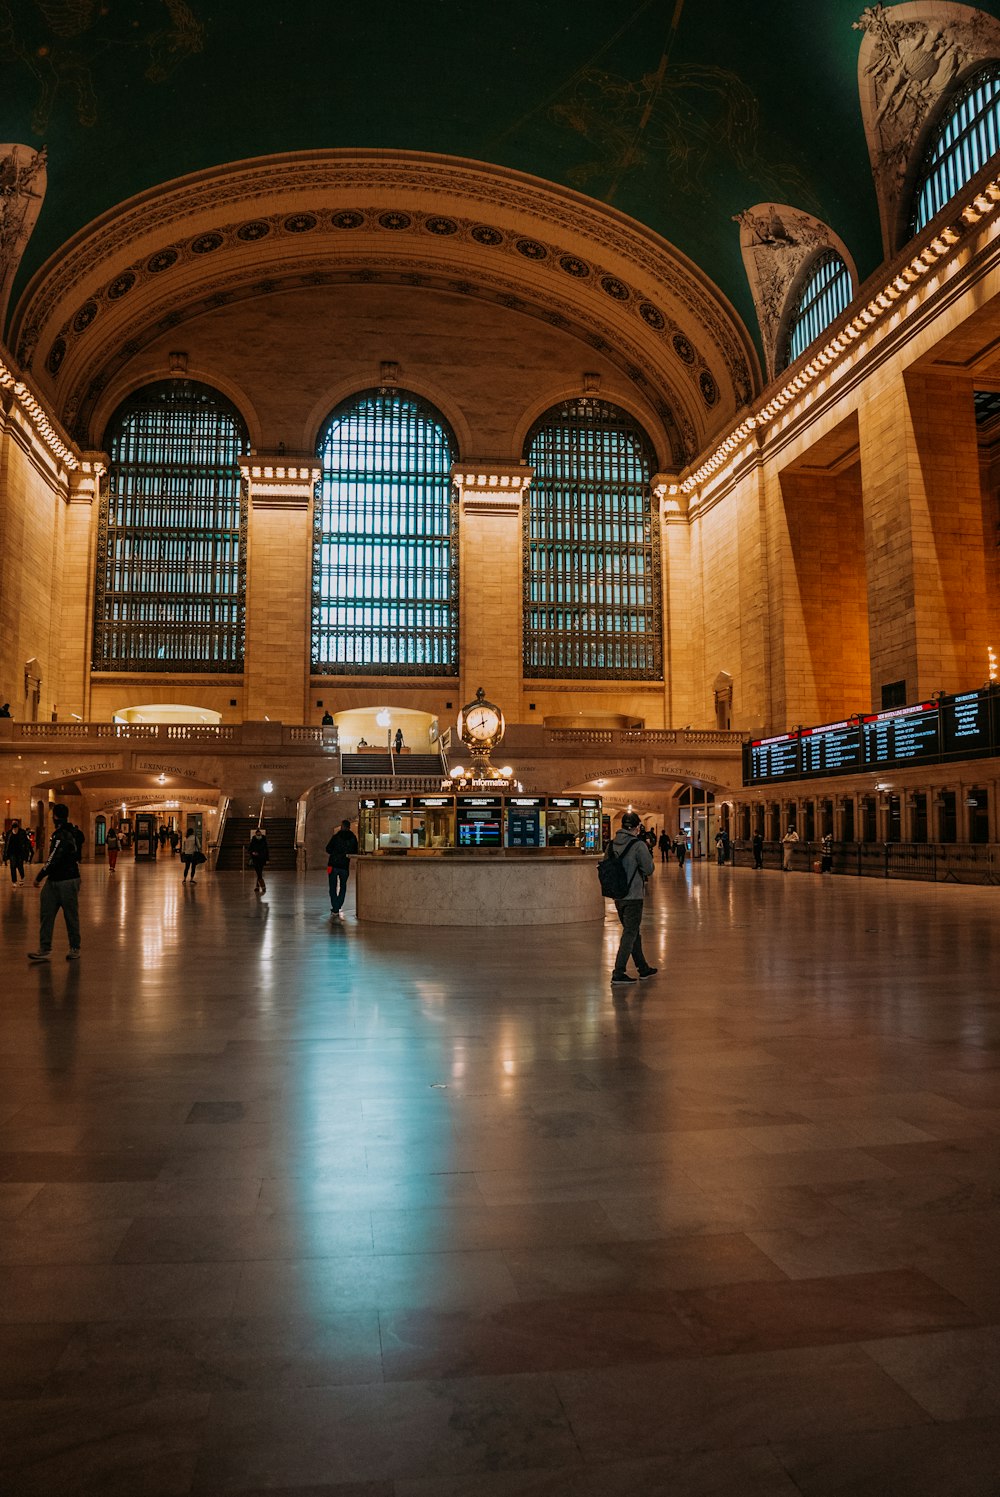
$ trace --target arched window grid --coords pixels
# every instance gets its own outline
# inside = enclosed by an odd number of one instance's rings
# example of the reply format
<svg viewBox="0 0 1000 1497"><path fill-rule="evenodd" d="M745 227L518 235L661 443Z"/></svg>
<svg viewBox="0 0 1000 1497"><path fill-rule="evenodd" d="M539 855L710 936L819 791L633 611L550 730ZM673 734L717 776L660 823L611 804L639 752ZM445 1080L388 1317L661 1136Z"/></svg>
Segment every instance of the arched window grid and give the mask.
<svg viewBox="0 0 1000 1497"><path fill-rule="evenodd" d="M922 160L915 191L911 233L918 233L974 178L1000 149L1000 64L991 64L968 81L937 130Z"/></svg>
<svg viewBox="0 0 1000 1497"><path fill-rule="evenodd" d="M789 325L786 367L795 361L850 305L853 293L851 274L842 257L833 249L826 251L814 262L801 291Z"/></svg>
<svg viewBox="0 0 1000 1497"><path fill-rule="evenodd" d="M655 532L650 484L654 459L647 438L628 414L605 402L583 399L568 402L542 416L528 435L525 457L535 471L524 508L524 673L534 678L662 679L662 639L659 553Z"/></svg>
<svg viewBox="0 0 1000 1497"><path fill-rule="evenodd" d="M457 503L450 477L458 446L443 417L426 402L409 392L379 389L364 392L343 403L327 421L317 446L323 470L315 501L312 612L312 669L314 674L456 675L458 670L458 578Z"/></svg>
<svg viewBox="0 0 1000 1497"><path fill-rule="evenodd" d="M112 419L106 439L110 460L107 484L100 503L92 668L103 671L164 671L237 673L244 669L247 499L237 459L250 445L243 419L227 400L211 388L186 381L168 381L145 387L127 400Z"/></svg>

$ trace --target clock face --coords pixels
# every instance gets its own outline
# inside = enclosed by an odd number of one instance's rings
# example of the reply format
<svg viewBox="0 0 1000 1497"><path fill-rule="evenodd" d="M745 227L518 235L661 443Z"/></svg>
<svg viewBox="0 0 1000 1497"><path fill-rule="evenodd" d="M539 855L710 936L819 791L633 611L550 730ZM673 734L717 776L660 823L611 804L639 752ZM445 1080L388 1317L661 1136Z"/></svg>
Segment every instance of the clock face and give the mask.
<svg viewBox="0 0 1000 1497"><path fill-rule="evenodd" d="M496 709L486 704L475 704L464 714L463 735L481 741L491 739L498 734L500 727L500 717Z"/></svg>

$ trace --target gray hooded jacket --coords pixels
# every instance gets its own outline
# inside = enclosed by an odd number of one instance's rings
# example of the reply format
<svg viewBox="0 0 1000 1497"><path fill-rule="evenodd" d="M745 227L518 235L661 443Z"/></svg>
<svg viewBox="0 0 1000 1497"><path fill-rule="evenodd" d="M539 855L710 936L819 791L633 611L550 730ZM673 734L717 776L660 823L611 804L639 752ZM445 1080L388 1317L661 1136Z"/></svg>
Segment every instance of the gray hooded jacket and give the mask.
<svg viewBox="0 0 1000 1497"><path fill-rule="evenodd" d="M652 856L646 841L630 831L621 828L617 833L612 844L615 855L623 861L626 870L630 875L629 887L625 899L644 899L645 880L654 872L654 865Z"/></svg>

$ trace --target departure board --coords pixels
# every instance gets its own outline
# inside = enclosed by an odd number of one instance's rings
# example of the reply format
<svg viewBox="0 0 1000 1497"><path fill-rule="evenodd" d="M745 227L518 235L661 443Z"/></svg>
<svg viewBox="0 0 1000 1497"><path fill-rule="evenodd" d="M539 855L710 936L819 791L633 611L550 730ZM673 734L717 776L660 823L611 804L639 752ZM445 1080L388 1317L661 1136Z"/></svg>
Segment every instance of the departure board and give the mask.
<svg viewBox="0 0 1000 1497"><path fill-rule="evenodd" d="M803 775L847 773L862 767L864 762L861 730L858 722L845 721L804 729L801 734L801 762Z"/></svg>
<svg viewBox="0 0 1000 1497"><path fill-rule="evenodd" d="M512 798L507 799L507 846L514 848L536 848L544 846L545 840L542 812L544 802L541 797Z"/></svg>
<svg viewBox="0 0 1000 1497"><path fill-rule="evenodd" d="M751 782L764 782L797 778L800 773L799 738L795 732L766 739L752 741L750 747Z"/></svg>
<svg viewBox="0 0 1000 1497"><path fill-rule="evenodd" d="M988 689L942 698L940 705L943 751L969 757L987 755L993 752L993 740L991 720L991 693Z"/></svg>
<svg viewBox="0 0 1000 1497"><path fill-rule="evenodd" d="M879 768L902 767L918 761L937 758L941 753L940 714L936 701L889 710L865 716L862 721L865 764Z"/></svg>

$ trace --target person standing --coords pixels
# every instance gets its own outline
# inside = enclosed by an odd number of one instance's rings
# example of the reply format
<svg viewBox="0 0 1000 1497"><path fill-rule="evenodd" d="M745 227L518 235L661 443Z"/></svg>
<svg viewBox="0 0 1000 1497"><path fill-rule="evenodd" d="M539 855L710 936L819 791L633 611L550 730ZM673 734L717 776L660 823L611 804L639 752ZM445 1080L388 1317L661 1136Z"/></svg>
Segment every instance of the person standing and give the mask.
<svg viewBox="0 0 1000 1497"><path fill-rule="evenodd" d="M832 873L833 849L833 837L832 833L828 831L822 838L821 847L821 858L820 869L821 873Z"/></svg>
<svg viewBox="0 0 1000 1497"><path fill-rule="evenodd" d="M188 830L183 840L181 858L184 870L181 881L187 881L189 874L191 883L195 881L198 862L201 851L200 839L194 829L190 824Z"/></svg>
<svg viewBox="0 0 1000 1497"><path fill-rule="evenodd" d="M107 854L108 870L114 874L120 848L118 833L113 825L107 831L105 846Z"/></svg>
<svg viewBox="0 0 1000 1497"><path fill-rule="evenodd" d="M661 863L667 863L672 847L672 841L665 827L659 835L658 841L658 845L660 853Z"/></svg>
<svg viewBox="0 0 1000 1497"><path fill-rule="evenodd" d="M44 884L40 904L40 934L38 949L28 953L28 960L42 963L50 960L56 914L62 907L69 943L67 960L80 959L81 942L78 901L80 882L79 860L84 836L69 822L69 807L62 803L52 805L54 825L47 859L34 880L36 887Z"/></svg>
<svg viewBox="0 0 1000 1497"><path fill-rule="evenodd" d="M394 753L399 756L404 746L404 736L401 728L397 728L394 739Z"/></svg>
<svg viewBox="0 0 1000 1497"><path fill-rule="evenodd" d="M263 875L265 867L269 860L269 849L266 834L262 826L257 826L252 833L248 848L249 860L254 871L256 880L254 893L262 894L266 892L266 886Z"/></svg>
<svg viewBox="0 0 1000 1497"><path fill-rule="evenodd" d="M762 833L758 830L753 835L751 843L754 870L760 870L763 868L764 844L764 839Z"/></svg>
<svg viewBox="0 0 1000 1497"><path fill-rule="evenodd" d="M792 864L793 848L800 840L795 826L791 824L782 839L783 858L782 871L790 871Z"/></svg>
<svg viewBox="0 0 1000 1497"><path fill-rule="evenodd" d="M645 839L638 834L640 819L634 812L626 812L612 844L612 854L621 861L628 880L627 890L623 897L614 901L622 928L622 934L611 979L612 985L630 984L636 980L625 971L631 955L640 979L650 978L658 969L647 962L642 947L641 936L645 883L654 870L652 855Z"/></svg>
<svg viewBox="0 0 1000 1497"><path fill-rule="evenodd" d="M717 856L717 865L721 867L725 861L725 848L726 838L724 832L720 829L715 836L715 844Z"/></svg>
<svg viewBox="0 0 1000 1497"><path fill-rule="evenodd" d="M31 851L30 841L19 820L15 818L4 840L3 849L3 862L9 866L12 884L17 887L25 881L24 863L30 861Z"/></svg>
<svg viewBox="0 0 1000 1497"><path fill-rule="evenodd" d="M345 899L350 871L350 857L359 853L359 844L356 836L351 829L350 819L345 819L334 833L326 846L328 858L329 890L332 913L339 916Z"/></svg>

